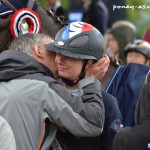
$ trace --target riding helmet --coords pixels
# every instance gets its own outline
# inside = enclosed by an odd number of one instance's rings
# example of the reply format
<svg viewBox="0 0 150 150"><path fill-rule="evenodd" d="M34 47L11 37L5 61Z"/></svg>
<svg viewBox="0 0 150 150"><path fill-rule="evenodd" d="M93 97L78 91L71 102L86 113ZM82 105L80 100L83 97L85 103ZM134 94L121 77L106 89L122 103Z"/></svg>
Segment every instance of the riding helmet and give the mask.
<svg viewBox="0 0 150 150"><path fill-rule="evenodd" d="M125 56L127 56L127 53L131 51L138 52L144 55L145 57L150 58L150 44L147 42L143 40L139 39L136 40L128 44L125 49Z"/></svg>
<svg viewBox="0 0 150 150"><path fill-rule="evenodd" d="M71 57L81 59L92 59L97 60L101 58L102 58L104 50L104 42L102 34L94 27L91 25L87 23L83 22L73 22L59 30L55 37L55 39L53 43L44 46L49 50L69 57Z"/></svg>

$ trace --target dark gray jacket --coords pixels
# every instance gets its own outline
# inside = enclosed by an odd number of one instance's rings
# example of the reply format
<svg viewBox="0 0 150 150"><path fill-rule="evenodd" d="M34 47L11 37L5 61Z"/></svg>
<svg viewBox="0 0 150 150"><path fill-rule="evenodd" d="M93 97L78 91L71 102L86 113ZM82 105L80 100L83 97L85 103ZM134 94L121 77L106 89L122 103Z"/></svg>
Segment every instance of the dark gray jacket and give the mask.
<svg viewBox="0 0 150 150"><path fill-rule="evenodd" d="M65 128L72 133L78 136L97 136L101 134L103 129L104 117L104 108L99 83L92 78L88 78L83 80L79 83L79 88L81 95L80 97L74 96L66 89L62 87L53 79L53 75L48 69L38 62L33 58L27 55L20 52L8 50L0 54L0 109L0 113L8 122L13 130L16 141L17 149L20 150L34 150L38 148L45 150L49 148L55 136L57 129L56 124L60 126Z"/></svg>

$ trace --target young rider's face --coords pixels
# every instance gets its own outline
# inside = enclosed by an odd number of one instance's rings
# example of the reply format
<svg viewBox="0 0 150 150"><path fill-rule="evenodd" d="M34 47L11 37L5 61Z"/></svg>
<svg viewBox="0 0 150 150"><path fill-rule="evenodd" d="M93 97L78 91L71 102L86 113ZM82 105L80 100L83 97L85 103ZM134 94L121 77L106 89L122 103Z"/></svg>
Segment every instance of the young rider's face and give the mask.
<svg viewBox="0 0 150 150"><path fill-rule="evenodd" d="M146 61L147 61L145 56L143 54L136 52L132 51L127 53L126 62L128 63L132 63L130 62L135 63L146 65Z"/></svg>
<svg viewBox="0 0 150 150"><path fill-rule="evenodd" d="M59 54L57 54L55 58L56 68L57 66L59 76L67 79L73 80L77 79L80 74L81 71L83 66L83 60L69 57Z"/></svg>

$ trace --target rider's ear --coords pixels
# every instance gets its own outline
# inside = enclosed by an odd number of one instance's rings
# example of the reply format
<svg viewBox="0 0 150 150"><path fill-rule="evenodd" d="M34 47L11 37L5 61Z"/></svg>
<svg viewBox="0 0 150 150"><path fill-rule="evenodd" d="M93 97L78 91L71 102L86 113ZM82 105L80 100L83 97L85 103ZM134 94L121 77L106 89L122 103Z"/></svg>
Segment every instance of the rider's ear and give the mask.
<svg viewBox="0 0 150 150"><path fill-rule="evenodd" d="M87 64L85 68L86 69L91 66L94 62L93 60L88 60Z"/></svg>

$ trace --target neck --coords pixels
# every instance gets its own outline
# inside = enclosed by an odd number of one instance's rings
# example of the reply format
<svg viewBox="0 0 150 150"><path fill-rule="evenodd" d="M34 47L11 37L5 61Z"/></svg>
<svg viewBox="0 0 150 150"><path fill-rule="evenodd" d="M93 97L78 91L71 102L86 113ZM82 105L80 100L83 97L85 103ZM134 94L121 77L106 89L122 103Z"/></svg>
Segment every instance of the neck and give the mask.
<svg viewBox="0 0 150 150"><path fill-rule="evenodd" d="M72 86L70 86L66 84L65 87L70 90L74 90L77 89L77 84L76 84Z"/></svg>
<svg viewBox="0 0 150 150"><path fill-rule="evenodd" d="M63 82L61 78L60 78L56 81L58 81L58 83L70 90L74 90L78 88L77 84L76 84L72 86L70 86Z"/></svg>
<svg viewBox="0 0 150 150"><path fill-rule="evenodd" d="M114 72L116 68L116 66L112 64L110 64L110 65L107 72L106 73L103 79L101 81L100 79L101 85L101 87L103 91L104 91L106 87L109 83L113 76Z"/></svg>

